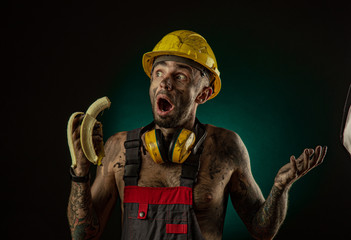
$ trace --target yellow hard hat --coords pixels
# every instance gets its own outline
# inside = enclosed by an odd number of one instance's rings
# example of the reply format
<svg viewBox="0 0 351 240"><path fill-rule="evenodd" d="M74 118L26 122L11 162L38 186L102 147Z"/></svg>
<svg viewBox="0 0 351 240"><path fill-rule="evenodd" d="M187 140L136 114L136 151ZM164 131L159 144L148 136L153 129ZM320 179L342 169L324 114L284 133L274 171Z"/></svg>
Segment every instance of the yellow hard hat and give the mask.
<svg viewBox="0 0 351 240"><path fill-rule="evenodd" d="M151 52L146 52L143 56L142 62L145 73L150 77L153 64L156 57L164 55L173 55L183 57L194 61L200 64L210 71L212 75L210 78L210 84L213 89L213 93L209 99L214 98L219 92L221 88L221 81L219 76L220 74L215 56L211 48L205 39L200 35L194 32L186 30L179 30L170 33L165 36L161 39Z"/></svg>

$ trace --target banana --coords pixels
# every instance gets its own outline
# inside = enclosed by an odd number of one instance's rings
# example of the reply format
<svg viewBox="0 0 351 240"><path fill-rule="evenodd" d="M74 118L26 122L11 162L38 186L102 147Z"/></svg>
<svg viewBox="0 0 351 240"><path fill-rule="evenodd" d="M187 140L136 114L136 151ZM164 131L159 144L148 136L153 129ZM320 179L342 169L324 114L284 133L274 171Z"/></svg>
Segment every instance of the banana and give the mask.
<svg viewBox="0 0 351 240"><path fill-rule="evenodd" d="M76 157L73 142L72 135L73 131L73 123L74 119L80 115L85 114L82 112L75 112L70 116L67 127L67 134L68 144L72 161L72 168L75 168L76 166Z"/></svg>
<svg viewBox="0 0 351 240"><path fill-rule="evenodd" d="M93 133L93 129L96 122L96 118L99 113L105 109L110 107L111 103L107 97L103 97L95 101L88 109L84 118L82 122L80 134L80 138L82 149L84 153L88 160L95 164L100 165L101 161L104 156L104 152L103 141L99 147L99 155L97 156L95 151L92 137Z"/></svg>
<svg viewBox="0 0 351 240"><path fill-rule="evenodd" d="M93 128L97 121L96 118L100 112L110 107L111 103L108 97L102 97L94 102L88 109L85 115L81 125L80 132L80 141L83 152L88 160L94 164L100 165L102 159L105 155L103 141L98 147L97 151L99 154L98 156L95 151L92 137L93 135ZM85 114L81 112L77 112L72 114L69 120L67 129L68 141L69 146L72 159L72 167L75 168L76 166L76 158L73 146L72 135L72 125L74 118L81 114Z"/></svg>

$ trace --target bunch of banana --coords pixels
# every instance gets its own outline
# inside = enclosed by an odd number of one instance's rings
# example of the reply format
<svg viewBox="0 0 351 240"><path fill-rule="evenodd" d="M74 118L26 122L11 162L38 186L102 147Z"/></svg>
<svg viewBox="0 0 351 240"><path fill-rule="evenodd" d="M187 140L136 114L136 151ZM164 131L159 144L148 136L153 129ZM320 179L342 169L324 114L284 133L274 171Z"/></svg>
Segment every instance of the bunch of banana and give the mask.
<svg viewBox="0 0 351 240"><path fill-rule="evenodd" d="M104 146L102 140L100 145L97 150L98 156L94 148L93 139L92 140L94 126L97 122L96 118L100 112L110 107L111 103L108 97L102 97L95 101L88 109L83 119L82 123L80 127L80 141L82 149L87 159L94 164L100 165L102 159L105 155L104 150ZM76 157L74 149L73 141L72 137L73 123L74 119L80 115L85 114L82 112L74 112L69 119L67 129L67 135L69 148L72 160L72 168L76 168Z"/></svg>

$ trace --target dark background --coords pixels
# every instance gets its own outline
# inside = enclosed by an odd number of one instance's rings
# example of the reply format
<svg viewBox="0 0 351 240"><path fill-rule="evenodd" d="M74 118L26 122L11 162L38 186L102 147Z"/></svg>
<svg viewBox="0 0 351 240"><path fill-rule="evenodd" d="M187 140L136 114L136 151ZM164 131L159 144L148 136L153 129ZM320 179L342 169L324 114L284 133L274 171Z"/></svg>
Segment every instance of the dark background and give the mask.
<svg viewBox="0 0 351 240"><path fill-rule="evenodd" d="M222 80L222 90L218 96L199 108L198 116L202 122L217 125L237 132L246 144L251 158L252 171L265 196L269 193L276 173L289 159L292 154L299 155L305 147L313 147L319 144L329 146L328 153L324 163L296 183L290 191L289 206L287 218L276 239L348 239L351 210L351 176L351 159L340 143L339 136L344 101L351 78L351 61L350 6L339 1L308 3L304 1L233 1L223 4L218 1L204 2L99 2L28 1L24 2L10 1L5 9L6 25L2 37L5 41L5 67L1 97L6 106L3 112L3 136L1 140L3 164L2 174L5 178L4 191L2 195L3 219L5 223L5 239L19 239L31 237L38 239L69 239L69 231L66 215L66 210L70 186L69 173L70 159L66 137L66 126L69 116L76 111L85 111L94 100L105 95L111 99L113 105L102 117L105 139L117 131L128 130L144 125L152 120L148 94L148 79L141 66L142 54L150 50L167 33L181 28L196 31L206 38L216 55ZM223 239L251 239L247 231L229 203ZM119 239L119 211L117 206L102 239Z"/></svg>

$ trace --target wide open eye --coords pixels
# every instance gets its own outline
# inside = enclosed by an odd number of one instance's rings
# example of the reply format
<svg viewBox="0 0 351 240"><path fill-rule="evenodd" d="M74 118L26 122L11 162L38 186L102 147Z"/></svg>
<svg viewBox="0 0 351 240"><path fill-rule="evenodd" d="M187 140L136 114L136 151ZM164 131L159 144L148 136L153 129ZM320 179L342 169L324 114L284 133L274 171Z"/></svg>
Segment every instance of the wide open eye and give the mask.
<svg viewBox="0 0 351 240"><path fill-rule="evenodd" d="M162 77L163 76L163 72L159 70L158 71L157 70L155 74L156 76L157 77Z"/></svg>
<svg viewBox="0 0 351 240"><path fill-rule="evenodd" d="M182 81L187 79L187 77L183 74L177 74L176 77L176 79Z"/></svg>

